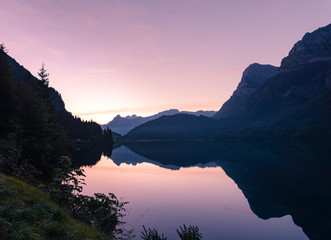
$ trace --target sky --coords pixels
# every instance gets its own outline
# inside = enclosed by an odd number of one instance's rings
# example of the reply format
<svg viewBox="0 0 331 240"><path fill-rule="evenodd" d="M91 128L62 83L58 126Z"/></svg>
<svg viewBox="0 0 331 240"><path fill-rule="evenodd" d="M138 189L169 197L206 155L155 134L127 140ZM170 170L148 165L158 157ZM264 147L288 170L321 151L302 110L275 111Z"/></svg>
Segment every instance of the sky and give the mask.
<svg viewBox="0 0 331 240"><path fill-rule="evenodd" d="M134 114L145 116L173 108L190 111L203 110L218 110L231 95L240 81L243 70L252 63L270 64L278 66L296 42L302 38L304 34L331 23L331 0L153 0L0 0L0 42L5 43L10 55L36 76L43 61L50 75L50 86L59 91L66 105L66 109L85 120L93 120L99 123L107 123L118 114L122 116Z"/></svg>

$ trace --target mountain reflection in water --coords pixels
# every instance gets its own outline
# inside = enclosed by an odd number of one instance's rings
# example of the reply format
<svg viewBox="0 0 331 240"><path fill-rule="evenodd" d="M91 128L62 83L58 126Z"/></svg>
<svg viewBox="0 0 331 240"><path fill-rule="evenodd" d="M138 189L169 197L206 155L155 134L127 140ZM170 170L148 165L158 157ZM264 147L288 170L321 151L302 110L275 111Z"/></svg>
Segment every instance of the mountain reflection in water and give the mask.
<svg viewBox="0 0 331 240"><path fill-rule="evenodd" d="M156 165L164 169L178 170L184 174L188 175L188 169L206 168L205 174L214 175L210 167L221 167L226 175L232 179L243 193L249 204L249 208L261 219L272 219L265 222L277 220L270 218L279 218L289 214L297 226L301 227L306 236L310 239L331 239L331 208L330 204L331 188L331 172L329 154L329 147L322 144L309 145L293 143L279 144L272 144L263 142L243 143L235 141L221 142L137 142L116 148L108 156L113 160L112 167L119 166L129 168L138 165L146 169ZM233 235L226 235L222 228L226 223L221 219L214 219L210 216L211 225L220 224L219 233L211 227L205 231L219 235L212 238L211 234L203 239L240 239L234 237L241 231L246 234L240 237L247 239L266 239L252 225L250 220L245 223L238 219L233 221L233 226L227 229L232 228ZM99 188L94 184L104 184L108 181L98 179L104 183L92 183L92 168L85 168L87 175L87 184L86 191L90 194L100 191L111 191L118 195L113 189L122 185L115 183L124 181L123 177L129 178L134 177L137 182L144 176L131 174L118 176L107 189ZM228 192L223 186L218 186L216 178L204 183L211 186L203 186L200 190L211 187L214 191L227 192L220 197L220 201L227 195L235 194ZM195 202L194 198L217 198L217 196L207 196L205 192L196 191L196 196L191 196L190 201ZM297 233L293 235L268 237L268 239L278 239L291 236L287 239L307 239ZM268 227L269 235L286 231L275 223L274 229ZM155 219L149 223L160 221L161 225L168 224L163 218L161 210L159 219ZM153 198L145 192L140 196L142 201L148 201L147 198ZM245 203L241 202L237 211L245 212ZM165 173L160 172L150 177L150 182ZM173 187L182 180L177 179L168 184ZM125 200L131 202L133 209L135 200L126 196ZM182 188L191 188L189 180ZM167 207L167 205L161 206L150 203L152 207ZM220 178L222 174L222 169L217 169ZM176 179L175 173L171 173L171 178ZM240 198L236 195L230 202ZM282 224L289 225L287 218L281 218L288 222ZM178 224L195 224L187 222L182 222ZM148 173L159 171L154 168ZM170 178L160 180L170 182ZM194 184L199 185L199 177ZM167 211L178 211L175 209L167 209ZM202 185L204 176L200 176ZM147 184L141 180L140 185ZM254 233L248 234L250 228ZM200 187L193 186L197 191ZM148 226L148 220L143 223ZM169 200L175 196L168 196ZM167 191L162 188L158 191ZM159 187L165 188L165 184ZM134 227L140 229L139 225ZM205 228L209 228L207 223Z"/></svg>

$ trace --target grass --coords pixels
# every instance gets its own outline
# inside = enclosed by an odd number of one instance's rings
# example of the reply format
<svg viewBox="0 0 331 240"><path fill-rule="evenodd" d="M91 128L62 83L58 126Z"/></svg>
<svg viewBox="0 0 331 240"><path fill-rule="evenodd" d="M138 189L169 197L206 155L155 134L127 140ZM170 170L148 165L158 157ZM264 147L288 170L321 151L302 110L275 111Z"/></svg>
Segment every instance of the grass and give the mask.
<svg viewBox="0 0 331 240"><path fill-rule="evenodd" d="M48 196L41 191L18 180L17 179L0 174L0 240L17 240L22 239L26 240L57 239L65 240L98 239L105 239L105 237L101 235L94 229L71 218L64 209L52 202Z"/></svg>

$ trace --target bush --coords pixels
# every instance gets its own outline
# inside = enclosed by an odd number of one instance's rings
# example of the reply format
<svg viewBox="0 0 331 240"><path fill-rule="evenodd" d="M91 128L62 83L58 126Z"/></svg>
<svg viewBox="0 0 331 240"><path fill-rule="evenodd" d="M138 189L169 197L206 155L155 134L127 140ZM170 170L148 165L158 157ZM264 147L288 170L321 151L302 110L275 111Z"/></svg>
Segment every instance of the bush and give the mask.
<svg viewBox="0 0 331 240"><path fill-rule="evenodd" d="M201 240L202 238L201 232L200 234L199 232L199 228L197 226L193 226L189 225L189 227L186 227L185 223L182 228L180 225L180 230L176 230L181 240Z"/></svg>
<svg viewBox="0 0 331 240"><path fill-rule="evenodd" d="M167 240L167 236L166 238L162 232L162 235L159 235L158 231L155 229L150 229L150 227L147 231L144 225L143 227L144 231L143 230L141 238L145 240Z"/></svg>

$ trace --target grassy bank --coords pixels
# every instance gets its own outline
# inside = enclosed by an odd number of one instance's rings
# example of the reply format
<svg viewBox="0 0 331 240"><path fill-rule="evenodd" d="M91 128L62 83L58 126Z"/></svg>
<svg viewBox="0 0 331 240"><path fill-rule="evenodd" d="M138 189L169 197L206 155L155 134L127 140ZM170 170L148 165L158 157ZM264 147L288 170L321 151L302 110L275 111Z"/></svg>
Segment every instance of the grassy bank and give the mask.
<svg viewBox="0 0 331 240"><path fill-rule="evenodd" d="M36 240L43 239L60 239L64 240L69 239L105 239L93 229L71 218L62 208L51 201L49 197L39 190L20 181L14 178L0 174L0 240L23 239L32 239Z"/></svg>

